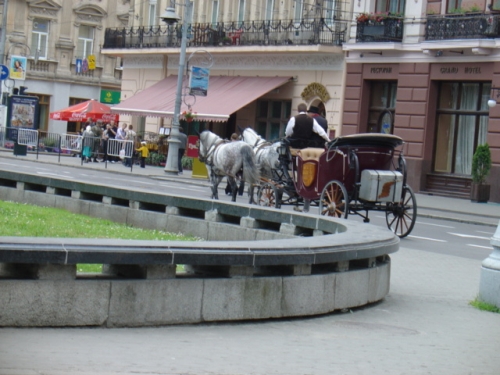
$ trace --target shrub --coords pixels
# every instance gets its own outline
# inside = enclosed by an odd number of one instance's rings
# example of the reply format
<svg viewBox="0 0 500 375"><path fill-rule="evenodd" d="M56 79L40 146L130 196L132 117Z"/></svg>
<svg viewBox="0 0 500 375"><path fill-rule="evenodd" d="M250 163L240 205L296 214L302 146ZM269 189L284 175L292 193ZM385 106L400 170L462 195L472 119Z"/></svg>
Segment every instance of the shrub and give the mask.
<svg viewBox="0 0 500 375"><path fill-rule="evenodd" d="M492 165L491 158L491 152L487 143L477 147L473 157L472 164L472 182L479 184L484 184L489 174Z"/></svg>

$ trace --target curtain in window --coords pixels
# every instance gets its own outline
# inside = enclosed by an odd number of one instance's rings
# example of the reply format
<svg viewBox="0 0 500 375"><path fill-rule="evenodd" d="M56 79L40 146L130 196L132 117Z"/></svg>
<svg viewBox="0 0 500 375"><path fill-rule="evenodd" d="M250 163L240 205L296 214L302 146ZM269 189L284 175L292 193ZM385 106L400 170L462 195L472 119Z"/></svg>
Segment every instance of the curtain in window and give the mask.
<svg viewBox="0 0 500 375"><path fill-rule="evenodd" d="M455 165L455 173L471 175L472 158L474 150L474 142L475 124L476 116L470 115L460 115L458 121L457 141ZM461 99L461 109L466 110L476 110L477 104L477 100L479 93L479 84L463 84Z"/></svg>

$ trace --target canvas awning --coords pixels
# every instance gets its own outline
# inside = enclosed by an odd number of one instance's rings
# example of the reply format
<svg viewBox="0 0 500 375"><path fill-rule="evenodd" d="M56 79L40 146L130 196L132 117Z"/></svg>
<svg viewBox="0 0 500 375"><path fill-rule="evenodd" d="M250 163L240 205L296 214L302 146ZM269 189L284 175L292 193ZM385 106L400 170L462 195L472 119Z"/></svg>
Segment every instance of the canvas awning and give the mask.
<svg viewBox="0 0 500 375"><path fill-rule="evenodd" d="M207 97L197 96L195 103L192 107L192 111L196 112L198 120L206 121L225 122L231 114L262 96L268 92L281 86L291 80L291 77L252 77L230 76L210 76L209 82L208 93ZM162 117L173 117L177 86L177 76L170 76L116 105L110 108L115 113L141 116ZM188 109L186 103L181 103L181 113ZM192 98L187 97L186 101L191 104Z"/></svg>

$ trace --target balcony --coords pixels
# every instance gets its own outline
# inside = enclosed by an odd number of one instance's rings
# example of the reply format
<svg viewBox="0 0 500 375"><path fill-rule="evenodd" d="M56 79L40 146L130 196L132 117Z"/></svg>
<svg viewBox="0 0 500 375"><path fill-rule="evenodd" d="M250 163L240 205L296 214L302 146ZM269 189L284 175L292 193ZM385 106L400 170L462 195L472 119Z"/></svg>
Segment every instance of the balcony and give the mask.
<svg viewBox="0 0 500 375"><path fill-rule="evenodd" d="M403 36L403 19L400 17L389 17L379 21L373 21L357 22L356 37L356 42L362 43L371 42L402 42Z"/></svg>
<svg viewBox="0 0 500 375"><path fill-rule="evenodd" d="M495 38L499 37L499 23L500 15L488 14L462 14L458 15L448 15L428 16L427 20L425 40L429 41L438 40L465 39L482 39Z"/></svg>
<svg viewBox="0 0 500 375"><path fill-rule="evenodd" d="M190 24L188 34L189 46L194 47L244 46L261 46L300 45L342 45L345 41L348 22L340 20L328 25L323 19L313 19L313 20L297 22L291 21L260 21L221 23L214 24L208 23L203 23ZM129 28L106 28L103 49L180 48L182 34L181 30L182 24L168 26L137 27Z"/></svg>

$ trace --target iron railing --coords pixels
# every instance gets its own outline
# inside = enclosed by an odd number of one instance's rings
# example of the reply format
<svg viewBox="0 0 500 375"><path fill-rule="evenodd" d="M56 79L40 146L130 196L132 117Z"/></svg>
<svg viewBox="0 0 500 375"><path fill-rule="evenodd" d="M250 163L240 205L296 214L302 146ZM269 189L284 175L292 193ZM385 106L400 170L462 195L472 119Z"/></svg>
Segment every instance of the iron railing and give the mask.
<svg viewBox="0 0 500 375"><path fill-rule="evenodd" d="M428 16L427 20L425 40L469 39L477 39L496 38L500 36L499 29L499 25L500 15L488 14L476 14L464 15L450 15Z"/></svg>
<svg viewBox="0 0 500 375"><path fill-rule="evenodd" d="M212 46L269 45L340 45L346 41L348 22L344 20L333 21L329 23L321 18L299 22L291 21L259 21L220 23L197 23L189 25L188 34L189 46L197 47ZM130 48L155 48L180 47L182 32L182 24L166 26L137 27L127 28L109 28L105 30L104 49Z"/></svg>
<svg viewBox="0 0 500 375"><path fill-rule="evenodd" d="M387 18L379 22L368 21L370 22L358 22L356 32L356 42L401 42L403 38L404 24L402 18Z"/></svg>

